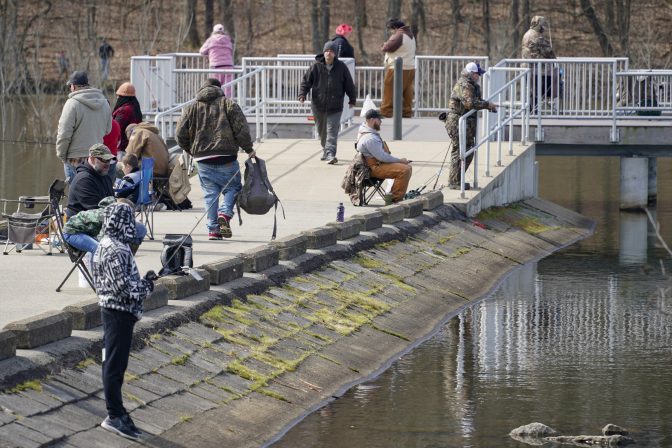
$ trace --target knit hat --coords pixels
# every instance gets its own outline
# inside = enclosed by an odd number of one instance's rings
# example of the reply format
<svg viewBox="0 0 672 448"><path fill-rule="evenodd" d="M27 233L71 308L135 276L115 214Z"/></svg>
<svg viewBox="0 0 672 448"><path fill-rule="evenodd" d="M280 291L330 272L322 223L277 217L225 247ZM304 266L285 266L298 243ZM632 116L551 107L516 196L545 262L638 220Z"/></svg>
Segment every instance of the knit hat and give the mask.
<svg viewBox="0 0 672 448"><path fill-rule="evenodd" d="M469 62L465 67L465 71L474 73L478 73L480 75L484 74L485 70L482 69L479 64L473 62Z"/></svg>
<svg viewBox="0 0 672 448"><path fill-rule="evenodd" d="M127 97L136 96L136 91L134 86L129 82L123 82L119 87L115 93L119 96L125 96Z"/></svg>
<svg viewBox="0 0 672 448"><path fill-rule="evenodd" d="M67 86L73 85L80 86L88 86L89 82L87 73L83 71L74 71L70 77L67 82Z"/></svg>
<svg viewBox="0 0 672 448"><path fill-rule="evenodd" d="M382 120L382 116L378 110L376 109L370 109L366 112L365 117L366 121L367 120L375 118L380 119Z"/></svg>
<svg viewBox="0 0 672 448"><path fill-rule="evenodd" d="M215 24L213 28L213 33L224 33L224 26L221 24Z"/></svg>
<svg viewBox="0 0 672 448"><path fill-rule="evenodd" d="M329 41L325 43L323 49L323 53L329 50L335 52L333 53L337 53L338 49L337 45L333 41Z"/></svg>
<svg viewBox="0 0 672 448"><path fill-rule="evenodd" d="M341 24L336 28L335 33L338 35L342 35L344 36L350 34L353 30L352 26L344 23L342 24Z"/></svg>
<svg viewBox="0 0 672 448"><path fill-rule="evenodd" d="M105 144L99 143L92 146L89 150L89 156L102 159L107 161L112 160L116 160L116 158L111 152L109 148Z"/></svg>

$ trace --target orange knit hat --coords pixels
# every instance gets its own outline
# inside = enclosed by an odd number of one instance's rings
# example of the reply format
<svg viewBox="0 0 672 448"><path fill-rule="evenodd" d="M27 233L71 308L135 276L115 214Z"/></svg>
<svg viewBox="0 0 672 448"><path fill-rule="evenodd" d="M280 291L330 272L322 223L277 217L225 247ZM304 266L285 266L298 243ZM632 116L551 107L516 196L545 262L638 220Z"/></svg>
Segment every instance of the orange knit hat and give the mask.
<svg viewBox="0 0 672 448"><path fill-rule="evenodd" d="M119 87L115 93L119 96L136 96L136 91L134 86L129 82L123 82Z"/></svg>

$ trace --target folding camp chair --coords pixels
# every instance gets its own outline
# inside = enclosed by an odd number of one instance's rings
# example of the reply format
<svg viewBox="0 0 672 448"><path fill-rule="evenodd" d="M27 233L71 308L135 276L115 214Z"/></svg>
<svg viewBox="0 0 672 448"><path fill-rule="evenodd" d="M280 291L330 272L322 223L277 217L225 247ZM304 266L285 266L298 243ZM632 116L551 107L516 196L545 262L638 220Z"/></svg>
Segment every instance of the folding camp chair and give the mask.
<svg viewBox="0 0 672 448"><path fill-rule="evenodd" d="M93 279L85 263L84 259L87 255L87 252L79 250L69 245L63 236L63 216L58 207L58 201L54 198L52 198L52 208L57 211L54 216L58 237L61 243L61 247L66 251L73 265L72 267L63 280L56 289L56 292L60 292L61 288L69 278L76 268L81 272L92 289L95 291L95 288L93 284Z"/></svg>
<svg viewBox="0 0 672 448"><path fill-rule="evenodd" d="M141 160L141 174L140 187L137 204L140 221L144 223L147 229L147 234L150 240L154 240L153 231L153 213L157 203L154 197L152 181L153 177L154 159L150 157L143 157Z"/></svg>
<svg viewBox="0 0 672 448"><path fill-rule="evenodd" d="M36 244L47 256L52 254L54 239L53 227L50 222L60 207L60 201L64 194L65 182L56 178L50 187L48 196L20 196L18 200L0 199L3 203L2 217L7 220L8 234L3 255L7 255L13 250L20 254L24 247L31 244ZM39 213L29 213L25 210L33 209L37 205L44 205L44 209ZM43 249L40 237L42 235L46 235L48 250ZM7 212L7 204L16 204L16 211L12 213ZM13 249L7 250L10 244L14 245Z"/></svg>
<svg viewBox="0 0 672 448"><path fill-rule="evenodd" d="M375 195L378 194L385 201L385 193L382 187L382 185L385 179L381 179L373 177L369 177L363 180L360 197L360 206L368 205Z"/></svg>

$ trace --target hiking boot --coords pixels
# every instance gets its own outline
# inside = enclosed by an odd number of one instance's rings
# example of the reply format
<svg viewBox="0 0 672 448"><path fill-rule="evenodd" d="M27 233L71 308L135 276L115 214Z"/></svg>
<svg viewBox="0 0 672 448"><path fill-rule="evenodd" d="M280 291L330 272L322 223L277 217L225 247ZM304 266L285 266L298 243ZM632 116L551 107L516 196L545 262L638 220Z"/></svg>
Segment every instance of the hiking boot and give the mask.
<svg viewBox="0 0 672 448"><path fill-rule="evenodd" d="M461 185L459 184L455 184L457 185L449 185L449 189L454 190L459 190L461 189ZM470 183L466 182L465 183L465 191L471 189Z"/></svg>
<svg viewBox="0 0 672 448"><path fill-rule="evenodd" d="M384 202L386 206L389 205L393 204L393 198L391 194L385 194L384 197Z"/></svg>
<svg viewBox="0 0 672 448"><path fill-rule="evenodd" d="M338 161L338 160L335 156L331 155L328 155L326 159L327 164L328 164L332 165L337 163Z"/></svg>
<svg viewBox="0 0 672 448"><path fill-rule="evenodd" d="M320 159L322 161L323 161L327 160L327 156L326 151L325 153L323 149L323 154Z"/></svg>
<svg viewBox="0 0 672 448"><path fill-rule="evenodd" d="M101 427L122 437L132 440L139 440L140 436L137 432L133 430L129 424L125 422L122 418L112 418L108 416L101 424Z"/></svg>
<svg viewBox="0 0 672 448"><path fill-rule="evenodd" d="M222 237L225 238L231 238L232 236L232 231L230 225L230 219L228 218L224 215L220 214L218 217L218 223L220 227L220 232Z"/></svg>
<svg viewBox="0 0 672 448"><path fill-rule="evenodd" d="M222 240L222 235L217 231L210 231L209 234L209 240Z"/></svg>

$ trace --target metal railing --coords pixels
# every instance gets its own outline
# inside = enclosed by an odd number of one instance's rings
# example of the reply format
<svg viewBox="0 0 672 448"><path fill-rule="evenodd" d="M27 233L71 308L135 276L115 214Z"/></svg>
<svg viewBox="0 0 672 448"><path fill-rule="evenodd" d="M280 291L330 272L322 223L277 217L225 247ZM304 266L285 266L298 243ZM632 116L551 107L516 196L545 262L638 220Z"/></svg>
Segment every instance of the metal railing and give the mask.
<svg viewBox="0 0 672 448"><path fill-rule="evenodd" d="M498 104L499 108L494 118L490 113L485 112L483 131L481 137L471 148L467 149L467 120L472 116L477 114L478 110L472 110L461 116L458 122L459 131L460 159L460 196L465 199L465 168L466 158L473 154L474 189L478 186L478 150L484 143L486 147L486 176L490 176L491 159L490 154L491 139L495 137L498 145L497 160L497 166L502 166L502 158L503 136L508 125L508 137L509 155L513 155L513 130L514 120L520 119L522 123L521 129L521 142L525 143L528 137L527 132L529 126L530 68L521 68L494 67L489 70L485 77L491 79L494 74L501 73L510 79L488 96L486 100Z"/></svg>
<svg viewBox="0 0 672 448"><path fill-rule="evenodd" d="M237 102L244 113L249 116L254 115L256 122L256 140L260 141L267 132L266 72L266 68L258 68L227 83L222 86L223 91L229 90L236 92L236 96L242 100ZM177 122L182 112L185 107L197 101L195 97L190 100L163 111L157 113L154 118L154 122L164 139L174 138Z"/></svg>

